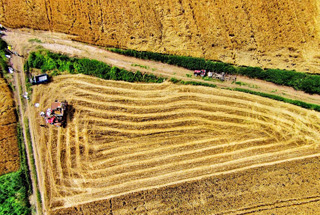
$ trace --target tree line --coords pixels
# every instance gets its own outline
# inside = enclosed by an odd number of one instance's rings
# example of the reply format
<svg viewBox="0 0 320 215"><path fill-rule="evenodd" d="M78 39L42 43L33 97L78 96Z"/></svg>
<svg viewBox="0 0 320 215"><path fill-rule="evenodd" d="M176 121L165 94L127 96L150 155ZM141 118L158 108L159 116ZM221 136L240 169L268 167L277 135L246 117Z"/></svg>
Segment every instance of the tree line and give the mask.
<svg viewBox="0 0 320 215"><path fill-rule="evenodd" d="M165 79L162 77L158 77L152 74L142 73L139 71L133 72L122 69L116 67L112 67L104 63L99 61L86 58L75 58L69 57L65 55L41 50L43 51L32 52L29 56L28 60L24 66L25 71L27 71L31 68L35 68L40 69L43 73L50 70L67 71L72 74L80 73L82 74L94 76L104 79L109 80L121 80L131 82L139 82L158 83L162 83Z"/></svg>
<svg viewBox="0 0 320 215"><path fill-rule="evenodd" d="M243 75L252 78L256 78L262 80L268 81L276 84L281 85L292 87L297 90L301 90L307 93L312 94L320 94L320 75L315 75L304 73L299 72L292 70L268 69L263 69L258 67L242 66L234 66L234 65L222 62L209 60L202 58L164 54L144 51L126 50L115 48L109 48L110 51L124 55L142 59L158 61L165 63L182 67L188 69L193 70L204 69L209 71L213 71L219 73L225 72L229 74L239 75Z"/></svg>

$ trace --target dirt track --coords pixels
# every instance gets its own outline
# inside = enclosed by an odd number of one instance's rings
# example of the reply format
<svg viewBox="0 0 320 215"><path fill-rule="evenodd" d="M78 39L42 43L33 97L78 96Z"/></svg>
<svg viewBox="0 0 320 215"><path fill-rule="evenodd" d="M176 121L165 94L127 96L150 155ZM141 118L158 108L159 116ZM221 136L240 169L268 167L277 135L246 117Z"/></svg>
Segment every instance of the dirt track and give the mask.
<svg viewBox="0 0 320 215"><path fill-rule="evenodd" d="M186 74L192 74L192 71L179 67L164 64L156 62L137 59L120 55L107 51L103 48L87 45L79 42L71 41L73 37L69 35L58 33L25 29L12 29L4 38L15 48L22 47L26 55L31 50L35 49L38 45L55 52L61 52L70 55L89 58L99 60L111 65L133 71L137 71L137 70L167 77L175 77L179 79L200 81L205 82L204 80L194 77L190 78L186 77ZM301 91L297 91L289 87L279 86L278 85L263 81L251 79L244 77L238 77L237 80L249 84L252 88L248 86L241 86L233 84L230 82L219 83L221 82L208 82L213 83L223 88L243 88L261 92L282 96L288 98L316 104L320 104L320 95L310 95ZM33 42L29 42L30 39L34 39L36 38L42 41L41 43ZM134 66L135 64L145 66L146 66L150 69L145 69L138 66Z"/></svg>

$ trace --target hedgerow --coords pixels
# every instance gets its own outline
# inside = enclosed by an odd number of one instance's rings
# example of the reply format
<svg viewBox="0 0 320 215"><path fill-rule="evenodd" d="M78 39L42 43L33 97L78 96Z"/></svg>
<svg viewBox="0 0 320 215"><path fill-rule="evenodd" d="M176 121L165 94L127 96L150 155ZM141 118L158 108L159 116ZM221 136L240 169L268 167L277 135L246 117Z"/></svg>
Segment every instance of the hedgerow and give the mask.
<svg viewBox="0 0 320 215"><path fill-rule="evenodd" d="M139 71L133 72L122 69L116 67L112 67L102 62L85 58L78 59L69 57L61 54L54 53L47 51L37 51L30 54L27 62L24 67L26 72L30 68L34 68L41 69L42 72L44 72L56 69L60 71L67 71L72 74L79 73L98 77L103 79L112 80L121 80L131 82L145 82L162 83L165 79L162 77L158 77L152 74L143 74Z"/></svg>
<svg viewBox="0 0 320 215"><path fill-rule="evenodd" d="M273 99L274 100L281 101L283 102L292 104L298 106L308 109L315 110L320 112L320 105L312 104L297 100L294 100L271 94L264 93L262 92L258 92L246 89L238 88L234 88L233 90L241 92L243 92L247 93L264 97Z"/></svg>
<svg viewBox="0 0 320 215"><path fill-rule="evenodd" d="M1 37L0 39L0 71L1 69L2 73L6 73L8 71L8 67L7 62L8 61L5 55L6 55L6 52L7 44L4 40L3 41Z"/></svg>
<svg viewBox="0 0 320 215"><path fill-rule="evenodd" d="M257 67L235 66L231 64L216 61L206 60L202 58L189 57L185 56L180 56L156 53L143 51L127 50L119 49L115 48L111 48L110 51L118 53L123 55L130 56L143 59L153 60L186 68L191 70L202 69L213 71L220 73L225 72L231 74L243 75L252 78L256 78L274 83L279 85L283 85L292 87L297 90L301 90L307 93L312 94L320 94L320 75L313 75L294 71L275 69L264 69Z"/></svg>

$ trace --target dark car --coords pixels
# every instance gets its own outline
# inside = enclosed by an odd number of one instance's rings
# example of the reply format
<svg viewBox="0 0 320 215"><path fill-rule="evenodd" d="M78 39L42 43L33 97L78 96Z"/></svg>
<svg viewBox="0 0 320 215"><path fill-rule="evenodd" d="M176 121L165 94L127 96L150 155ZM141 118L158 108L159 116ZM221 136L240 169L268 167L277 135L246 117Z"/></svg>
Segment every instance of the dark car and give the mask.
<svg viewBox="0 0 320 215"><path fill-rule="evenodd" d="M30 79L30 83L34 85L39 84L44 84L49 82L49 76L47 74L43 74L41 75L35 76Z"/></svg>

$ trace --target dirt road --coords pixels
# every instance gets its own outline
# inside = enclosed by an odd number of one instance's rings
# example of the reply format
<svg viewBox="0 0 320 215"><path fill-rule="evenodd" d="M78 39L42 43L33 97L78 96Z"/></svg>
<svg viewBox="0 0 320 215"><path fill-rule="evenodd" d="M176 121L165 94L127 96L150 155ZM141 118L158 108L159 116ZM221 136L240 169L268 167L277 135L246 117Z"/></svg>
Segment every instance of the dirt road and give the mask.
<svg viewBox="0 0 320 215"><path fill-rule="evenodd" d="M31 174L30 175L32 186L32 191L33 195L30 197L30 201L31 205L35 207L37 214L42 214L41 210L41 206L39 201L37 201L37 190L38 192L37 183L37 176L31 173L36 172L37 174L38 170L33 172L33 166L31 160L32 153L35 155L34 146L30 149L27 142L27 137L26 128L24 123L24 119L29 117L29 110L28 112L29 101L22 97L22 96L26 90L25 76L23 70L24 61L23 58L13 55L11 59L11 63L13 64L15 71L20 71L14 73L14 83L16 91L15 92L16 102L18 103L20 116L18 116L20 119L21 125L23 128L24 142L26 150L29 170ZM14 46L15 50L21 54L23 47L18 46ZM32 129L32 124L29 123L29 128ZM34 159L37 159L38 156L34 156ZM30 131L31 138L32 140L32 134ZM22 103L23 100L24 106Z"/></svg>
<svg viewBox="0 0 320 215"><path fill-rule="evenodd" d="M20 49L22 53L26 56L29 51L34 50L40 46L45 48L54 52L59 52L74 56L95 59L111 65L133 71L137 71L137 70L167 77L173 77L184 80L195 81L208 82L196 77L187 77L186 74L192 74L192 71L179 67L152 61L138 59L124 56L107 51L102 47L98 47L78 42L72 41L73 36L60 33L41 31L26 29L10 29L10 31L6 33L5 40L16 49ZM281 96L292 99L304 101L309 103L320 104L320 95L310 95L301 91L297 91L290 87L279 86L275 84L264 81L239 76L237 80L247 84L243 86L236 85L231 82L224 82L222 83L209 81L209 83L213 83L222 88L242 88ZM147 68L142 68L141 66L145 67Z"/></svg>

